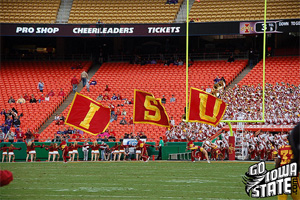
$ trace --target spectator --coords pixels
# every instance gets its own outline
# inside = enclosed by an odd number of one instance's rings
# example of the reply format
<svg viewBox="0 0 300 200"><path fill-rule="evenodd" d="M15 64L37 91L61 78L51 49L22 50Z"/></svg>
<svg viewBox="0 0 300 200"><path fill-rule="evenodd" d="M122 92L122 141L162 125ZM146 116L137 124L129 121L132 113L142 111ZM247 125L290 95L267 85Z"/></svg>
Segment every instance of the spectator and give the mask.
<svg viewBox="0 0 300 200"><path fill-rule="evenodd" d="M71 80L71 84L73 88L73 92L75 93L77 91L77 87L79 83L75 75Z"/></svg>
<svg viewBox="0 0 300 200"><path fill-rule="evenodd" d="M11 130L9 130L5 137L6 140L7 138L9 142L12 143L14 142L15 133Z"/></svg>
<svg viewBox="0 0 300 200"><path fill-rule="evenodd" d="M183 66L183 61L180 59L178 63L178 66Z"/></svg>
<svg viewBox="0 0 300 200"><path fill-rule="evenodd" d="M224 77L221 78L221 79L225 84L226 86L226 81Z"/></svg>
<svg viewBox="0 0 300 200"><path fill-rule="evenodd" d="M116 115L120 116L118 115L121 115L121 113L120 109L117 109L116 114Z"/></svg>
<svg viewBox="0 0 300 200"><path fill-rule="evenodd" d="M27 143L32 141L31 140L31 139L33 135L31 131L29 130L31 129L27 129L27 132L25 134L25 138Z"/></svg>
<svg viewBox="0 0 300 200"><path fill-rule="evenodd" d="M94 87L97 83L96 79L94 77L93 81L91 81L90 85L94 85Z"/></svg>
<svg viewBox="0 0 300 200"><path fill-rule="evenodd" d="M39 103L45 101L45 99L44 94L42 94L39 100Z"/></svg>
<svg viewBox="0 0 300 200"><path fill-rule="evenodd" d="M49 101L48 102L50 101L50 97L47 95L46 94L45 101Z"/></svg>
<svg viewBox="0 0 300 200"><path fill-rule="evenodd" d="M19 104L24 103L26 102L26 101L21 95L20 97L17 101L17 103L21 103Z"/></svg>
<svg viewBox="0 0 300 200"><path fill-rule="evenodd" d="M109 133L110 136L116 137L116 134L112 128Z"/></svg>
<svg viewBox="0 0 300 200"><path fill-rule="evenodd" d="M126 116L127 113L126 112L124 108L121 114L121 115Z"/></svg>
<svg viewBox="0 0 300 200"><path fill-rule="evenodd" d="M87 91L90 92L90 88L89 79L87 79L86 86Z"/></svg>
<svg viewBox="0 0 300 200"><path fill-rule="evenodd" d="M16 117L13 121L14 127L17 128L19 127L21 123L20 120L20 116Z"/></svg>
<svg viewBox="0 0 300 200"><path fill-rule="evenodd" d="M208 89L207 87L205 91L208 93L211 93L212 91L210 87L208 87Z"/></svg>
<svg viewBox="0 0 300 200"><path fill-rule="evenodd" d="M161 101L164 105L166 103L166 99L164 95L163 96L161 100Z"/></svg>
<svg viewBox="0 0 300 200"><path fill-rule="evenodd" d="M55 92L54 94L53 90L51 90L48 95L50 97L51 97L55 96Z"/></svg>
<svg viewBox="0 0 300 200"><path fill-rule="evenodd" d="M214 84L218 83L221 79L220 79L218 75L214 80Z"/></svg>
<svg viewBox="0 0 300 200"><path fill-rule="evenodd" d="M84 88L88 79L89 79L88 74L86 71L83 71L81 74L81 78L83 86Z"/></svg>
<svg viewBox="0 0 300 200"><path fill-rule="evenodd" d="M176 101L176 99L173 94L172 97L170 100L171 103Z"/></svg>
<svg viewBox="0 0 300 200"><path fill-rule="evenodd" d="M30 96L28 96L25 92L24 98L26 102L27 100L27 102L30 101Z"/></svg>
<svg viewBox="0 0 300 200"><path fill-rule="evenodd" d="M17 142L23 142L25 134L24 136L24 134L21 129L21 128L17 129L16 130L16 138Z"/></svg>
<svg viewBox="0 0 300 200"><path fill-rule="evenodd" d="M37 100L35 98L33 94L32 95L30 101L30 103L37 103Z"/></svg>
<svg viewBox="0 0 300 200"><path fill-rule="evenodd" d="M108 86L107 84L106 87L104 91L108 92L112 91L111 90Z"/></svg>
<svg viewBox="0 0 300 200"><path fill-rule="evenodd" d="M37 132L36 132L33 134L34 138L34 142L39 142L39 138L40 134Z"/></svg>
<svg viewBox="0 0 300 200"><path fill-rule="evenodd" d="M133 125L133 117L131 117L129 121L128 125Z"/></svg>
<svg viewBox="0 0 300 200"><path fill-rule="evenodd" d="M107 91L103 97L103 100L107 100L105 101L109 100L109 98Z"/></svg>
<svg viewBox="0 0 300 200"><path fill-rule="evenodd" d="M52 142L51 138L49 136L45 142Z"/></svg>
<svg viewBox="0 0 300 200"><path fill-rule="evenodd" d="M44 85L45 84L41 81L39 81L38 85L38 89L41 90L39 91L43 93Z"/></svg>
<svg viewBox="0 0 300 200"><path fill-rule="evenodd" d="M126 122L125 117L123 117L123 118L120 122L121 125L126 125L127 124L127 120Z"/></svg>
<svg viewBox="0 0 300 200"><path fill-rule="evenodd" d="M232 54L228 59L227 62L231 62L229 63L234 62L234 58Z"/></svg>
<svg viewBox="0 0 300 200"><path fill-rule="evenodd" d="M117 115L115 114L111 114L111 117L110 122L117 121Z"/></svg>
<svg viewBox="0 0 300 200"><path fill-rule="evenodd" d="M112 100L117 100L117 97L114 93L111 99Z"/></svg>
<svg viewBox="0 0 300 200"><path fill-rule="evenodd" d="M57 114L55 114L54 121L59 121L60 118L59 117Z"/></svg>
<svg viewBox="0 0 300 200"><path fill-rule="evenodd" d="M122 100L122 96L121 98L120 94L117 95L117 100Z"/></svg>
<svg viewBox="0 0 300 200"><path fill-rule="evenodd" d="M9 100L8 99L8 103L15 103L15 101L12 96L11 96Z"/></svg>
<svg viewBox="0 0 300 200"><path fill-rule="evenodd" d="M144 132L141 132L141 134L140 138L143 139L147 139L147 137Z"/></svg>
<svg viewBox="0 0 300 200"><path fill-rule="evenodd" d="M173 117L171 117L170 124L173 126L175 126L175 119L174 121Z"/></svg>
<svg viewBox="0 0 300 200"><path fill-rule="evenodd" d="M100 93L96 100L98 101L102 101L103 99L102 93L101 95Z"/></svg>
<svg viewBox="0 0 300 200"><path fill-rule="evenodd" d="M65 94L62 88L61 89L61 90L58 94L58 96L60 96L64 97L65 95Z"/></svg>
<svg viewBox="0 0 300 200"><path fill-rule="evenodd" d="M4 140L6 136L5 134L2 130L1 128L0 130L0 142L4 142Z"/></svg>

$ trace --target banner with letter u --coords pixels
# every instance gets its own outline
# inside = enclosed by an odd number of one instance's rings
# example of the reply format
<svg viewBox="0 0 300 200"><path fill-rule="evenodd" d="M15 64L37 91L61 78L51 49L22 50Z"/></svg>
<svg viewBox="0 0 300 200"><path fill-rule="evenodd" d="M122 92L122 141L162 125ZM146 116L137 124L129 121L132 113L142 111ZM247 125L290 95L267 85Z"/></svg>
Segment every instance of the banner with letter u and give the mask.
<svg viewBox="0 0 300 200"><path fill-rule="evenodd" d="M165 127L170 127L169 123L169 119L164 107L161 102L161 99L157 98L154 97L153 94L135 89L134 92L134 101L133 122L136 123L140 123L151 124L160 126Z"/></svg>
<svg viewBox="0 0 300 200"><path fill-rule="evenodd" d="M69 125L75 128L83 131L93 135L96 135L104 131L105 131L109 124L110 118L110 108L106 107L95 101L79 93L76 93L73 100L66 119L65 124Z"/></svg>
<svg viewBox="0 0 300 200"><path fill-rule="evenodd" d="M198 122L207 124L215 126L217 126L220 121L221 121L226 110L227 104L220 99L219 99L214 96L199 89L195 88L191 88L190 90L189 109L188 113L189 115L189 122Z"/></svg>

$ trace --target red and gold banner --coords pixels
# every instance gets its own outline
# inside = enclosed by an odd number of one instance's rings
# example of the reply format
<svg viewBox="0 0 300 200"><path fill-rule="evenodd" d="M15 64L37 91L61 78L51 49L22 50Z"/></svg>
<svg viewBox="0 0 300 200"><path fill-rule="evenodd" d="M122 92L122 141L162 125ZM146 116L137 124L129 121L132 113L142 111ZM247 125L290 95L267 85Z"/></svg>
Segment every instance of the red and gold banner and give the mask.
<svg viewBox="0 0 300 200"><path fill-rule="evenodd" d="M169 119L164 107L161 102L161 99L157 98L154 97L153 94L146 92L138 90L134 90L134 101L133 122L135 123L139 123L152 124L164 127L169 127Z"/></svg>
<svg viewBox="0 0 300 200"><path fill-rule="evenodd" d="M199 122L215 126L219 125L218 124L222 119L226 109L227 105L226 103L212 95L201 90L195 88L191 88L190 90L189 109L188 114L189 112L189 119L188 117L189 122Z"/></svg>
<svg viewBox="0 0 300 200"><path fill-rule="evenodd" d="M90 134L95 135L96 135L102 132L108 127L110 120L110 108L106 107L95 101L79 93L76 93L73 100L68 114L66 119L65 124L69 125L77 129L79 129Z"/></svg>

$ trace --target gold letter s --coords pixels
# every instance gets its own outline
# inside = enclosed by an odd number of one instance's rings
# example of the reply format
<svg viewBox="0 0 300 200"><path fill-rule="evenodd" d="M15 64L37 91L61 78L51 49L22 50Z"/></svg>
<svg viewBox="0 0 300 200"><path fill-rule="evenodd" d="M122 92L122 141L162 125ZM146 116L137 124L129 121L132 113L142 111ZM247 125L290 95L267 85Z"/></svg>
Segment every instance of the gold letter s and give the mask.
<svg viewBox="0 0 300 200"><path fill-rule="evenodd" d="M215 117L218 115L222 102L220 99L216 99L215 106L214 104L213 116L209 116L204 113L206 113L207 103L208 95L206 94L200 93L199 98L200 96L200 118L210 122L216 122L217 118Z"/></svg>
<svg viewBox="0 0 300 200"><path fill-rule="evenodd" d="M90 108L85 118L84 119L80 124L80 126L85 127L83 128L89 129L90 125L90 123L95 114L100 108L100 107L92 103L90 103Z"/></svg>
<svg viewBox="0 0 300 200"><path fill-rule="evenodd" d="M157 102L155 98L151 96L146 96L144 104L144 107L149 110L154 111L155 111L155 115L149 115L149 111L145 111L144 118L146 120L156 121L160 121L161 117L159 108L155 107L157 106L152 105L151 106L151 101L156 105L157 105Z"/></svg>

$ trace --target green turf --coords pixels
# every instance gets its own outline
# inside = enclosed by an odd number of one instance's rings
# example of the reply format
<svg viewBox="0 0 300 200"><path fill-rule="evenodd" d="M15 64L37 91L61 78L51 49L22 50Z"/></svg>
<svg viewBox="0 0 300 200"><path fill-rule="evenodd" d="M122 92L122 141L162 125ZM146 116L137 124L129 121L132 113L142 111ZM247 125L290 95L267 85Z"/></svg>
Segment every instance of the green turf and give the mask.
<svg viewBox="0 0 300 200"><path fill-rule="evenodd" d="M238 199L252 199L246 195L242 181L242 177L251 164L247 163L215 162L209 164L205 162L150 162L146 163L142 162L93 162L65 163L60 162L56 163L6 163L0 164L1 170L6 169L12 171L14 175L14 180L7 186L0 188L0 199L11 199L15 200L20 199L38 199L42 200L47 199L70 199L74 200L81 199L184 199L229 199L233 200ZM267 169L272 169L273 165L267 163ZM275 197L267 199L278 199Z"/></svg>

